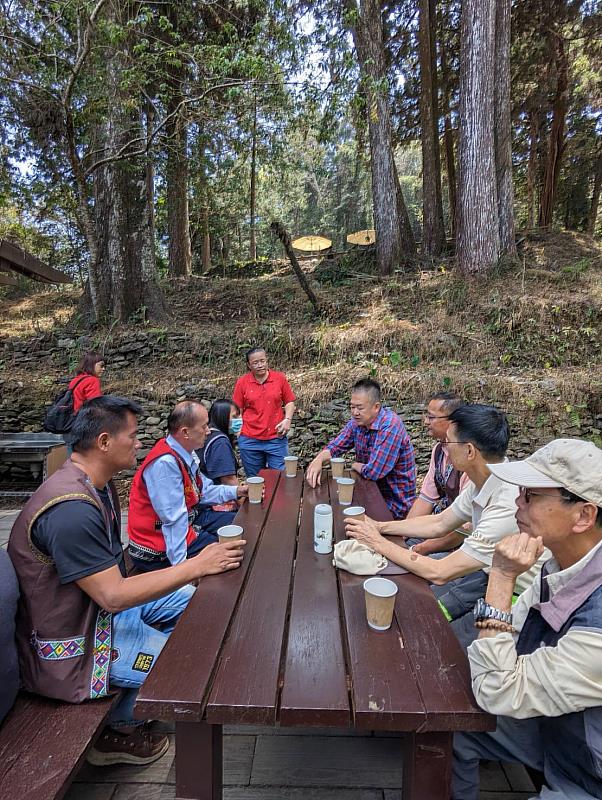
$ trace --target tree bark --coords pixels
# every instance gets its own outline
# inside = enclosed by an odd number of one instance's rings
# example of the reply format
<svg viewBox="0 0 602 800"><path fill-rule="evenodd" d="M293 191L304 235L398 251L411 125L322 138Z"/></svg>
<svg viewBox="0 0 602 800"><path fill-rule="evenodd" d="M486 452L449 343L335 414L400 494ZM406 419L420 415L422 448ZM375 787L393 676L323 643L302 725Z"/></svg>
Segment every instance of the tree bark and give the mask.
<svg viewBox="0 0 602 800"><path fill-rule="evenodd" d="M381 3L377 0L360 0L359 8L355 0L345 0L352 20L351 29L367 101L371 162L371 168L374 220L376 232L376 261L379 274L388 275L401 266L415 253L415 241L399 214L399 208L405 208L405 202L396 182L396 173L393 154L390 112L387 91L383 86L386 82L386 73L381 14Z"/></svg>
<svg viewBox="0 0 602 800"><path fill-rule="evenodd" d="M95 219L99 249L98 318L124 321L137 311L145 317L161 318L165 312L163 297L156 280L155 244L153 234L152 193L149 197L149 176L147 158L136 157L128 161L109 162L94 172L95 192ZM127 142L143 134L141 107L132 104L122 93L120 77L126 54L117 50L108 60L107 75L111 96L107 115L101 128L101 134L107 153L115 152Z"/></svg>
<svg viewBox="0 0 602 800"><path fill-rule="evenodd" d="M166 130L167 159L166 168L166 191L169 275L174 276L189 276L192 272L192 252L189 223L188 174L188 129L184 108L177 109L182 97L177 93L172 96L168 105L168 114L173 114Z"/></svg>
<svg viewBox="0 0 602 800"><path fill-rule="evenodd" d="M599 203L600 196L602 188L602 146L598 153L595 172L592 196L588 217L587 226L587 232L592 236L595 234Z"/></svg>
<svg viewBox="0 0 602 800"><path fill-rule="evenodd" d="M209 229L209 209L206 205L201 208L201 223L202 245L202 272L205 273L211 269L211 241Z"/></svg>
<svg viewBox="0 0 602 800"><path fill-rule="evenodd" d="M255 96L254 101L253 117L252 134L251 165L250 186L250 232L249 257L251 261L255 261L257 257L256 240L256 164L257 142L257 101Z"/></svg>
<svg viewBox="0 0 602 800"><path fill-rule="evenodd" d="M511 115L512 102L511 95L510 52L511 38L511 0L496 0L495 65L495 93L494 97L495 145L500 249L501 253L510 257L517 257L517 251L515 237L514 210L514 192L512 170Z"/></svg>
<svg viewBox="0 0 602 800"><path fill-rule="evenodd" d="M463 0L461 20L459 141L459 171L457 261L459 270L466 274L485 272L492 268L498 260L500 247L497 202L494 133L494 76L495 8L493 0Z"/></svg>
<svg viewBox="0 0 602 800"><path fill-rule="evenodd" d="M277 235L281 242L289 259L294 272L301 286L311 303L316 313L320 315L322 311L319 301L308 282L306 277L301 269L292 245L290 235L281 223L277 221L272 221L270 227L273 233Z"/></svg>
<svg viewBox="0 0 602 800"><path fill-rule="evenodd" d="M445 158L448 187L448 196L450 211L450 217L452 238L456 238L457 220L457 189L454 147L454 134L451 120L450 99L450 77L445 48L444 44L441 49L441 70L443 83L442 102L442 110L444 121L444 136Z"/></svg>
<svg viewBox="0 0 602 800"><path fill-rule="evenodd" d="M552 112L552 121L543 178L543 186L538 221L539 227L546 227L552 224L556 194L562 159L565 147L565 123L568 106L568 86L569 74L568 51L566 43L560 35L552 31L550 35L550 42L554 58L556 73L556 89Z"/></svg>
<svg viewBox="0 0 602 800"><path fill-rule="evenodd" d="M529 113L529 154L527 172L527 225L531 230L535 225L536 200L537 170L538 141L540 128L538 110L532 108Z"/></svg>
<svg viewBox="0 0 602 800"><path fill-rule="evenodd" d="M445 235L441 189L441 177L438 123L439 117L436 66L435 22L434 0L420 0L419 11L420 104L423 187L423 221L422 250L424 254L432 256L439 255L445 246Z"/></svg>

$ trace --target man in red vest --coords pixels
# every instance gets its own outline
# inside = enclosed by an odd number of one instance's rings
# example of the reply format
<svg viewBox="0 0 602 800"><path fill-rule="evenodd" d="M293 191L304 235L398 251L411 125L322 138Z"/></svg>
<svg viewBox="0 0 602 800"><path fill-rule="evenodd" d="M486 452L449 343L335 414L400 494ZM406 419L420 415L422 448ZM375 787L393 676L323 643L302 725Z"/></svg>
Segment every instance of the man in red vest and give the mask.
<svg viewBox="0 0 602 800"><path fill-rule="evenodd" d="M168 436L157 442L141 464L131 487L128 521L130 555L134 564L145 572L178 564L201 551L206 545L217 541L216 531L219 526L229 524L235 515L232 511L212 511L210 505L224 503L244 497L249 493L246 484L235 486L216 484L200 472L196 450L202 447L209 431L207 411L201 402L186 400L177 404L168 418ZM205 508L200 510L201 496Z"/></svg>

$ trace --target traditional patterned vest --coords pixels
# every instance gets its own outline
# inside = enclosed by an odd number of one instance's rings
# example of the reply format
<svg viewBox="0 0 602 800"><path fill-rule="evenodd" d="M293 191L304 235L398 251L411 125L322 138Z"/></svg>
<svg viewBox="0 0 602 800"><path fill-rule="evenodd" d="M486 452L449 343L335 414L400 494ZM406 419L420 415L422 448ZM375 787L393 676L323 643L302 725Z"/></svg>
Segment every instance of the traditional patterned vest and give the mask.
<svg viewBox="0 0 602 800"><path fill-rule="evenodd" d="M545 564L542 571L542 584L540 602L531 608L519 636L516 649L519 655L529 654L542 647L554 647L571 628L578 628L600 632L602 636L602 549L599 549L583 570L576 575L550 599ZM575 784L582 787L590 797L602 798L602 706L594 706L583 711L554 717L542 718L540 733L544 754L546 774L549 770L565 775Z"/></svg>
<svg viewBox="0 0 602 800"><path fill-rule="evenodd" d="M463 473L456 470L449 461L445 470L443 470L444 452L443 445L440 441L436 446L434 455L435 465L435 472L434 477L435 483L440 499L435 506L433 510L435 514L440 513L448 507L459 495L460 481Z"/></svg>
<svg viewBox="0 0 602 800"><path fill-rule="evenodd" d="M74 583L61 584L52 559L37 549L31 539L31 530L36 520L51 507L65 501L87 502L97 507L103 515L109 539L112 531L112 521L87 475L68 459L31 497L14 523L9 542L8 551L19 580L21 593L18 609L16 635L19 653L22 685L27 690L69 702L80 702L108 694L112 636L112 614L102 609ZM118 523L120 518L118 496L111 483L109 487Z"/></svg>
<svg viewBox="0 0 602 800"><path fill-rule="evenodd" d="M166 439L161 439L153 447L140 466L131 486L128 519L128 531L130 542L152 553L166 553L166 545L162 530L162 523L152 505L143 477L145 469L159 457L168 454L174 457L181 471L184 489L184 497L188 514L188 529L186 539L187 547L198 537L192 526L202 494L202 479L197 471L194 481L186 464L179 454L167 443Z"/></svg>

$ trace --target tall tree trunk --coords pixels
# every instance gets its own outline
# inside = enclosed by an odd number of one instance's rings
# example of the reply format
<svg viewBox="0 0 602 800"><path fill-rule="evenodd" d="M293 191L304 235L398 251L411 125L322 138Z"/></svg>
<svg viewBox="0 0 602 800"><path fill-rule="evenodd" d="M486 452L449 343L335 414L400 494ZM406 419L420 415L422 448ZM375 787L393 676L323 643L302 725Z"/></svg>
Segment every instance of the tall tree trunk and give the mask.
<svg viewBox="0 0 602 800"><path fill-rule="evenodd" d="M514 193L512 171L511 114L512 103L511 92L510 55L511 33L511 0L496 0L495 65L495 92L494 99L495 139L499 232L501 253L511 257L517 257L514 217Z"/></svg>
<svg viewBox="0 0 602 800"><path fill-rule="evenodd" d="M531 230L535 225L535 214L537 202L535 197L537 182L537 166L538 144L539 132L540 128L539 121L539 112L534 106L529 113L529 154L527 172L527 225Z"/></svg>
<svg viewBox="0 0 602 800"><path fill-rule="evenodd" d="M155 245L153 235L152 198L149 194L149 173L145 156L132 159L107 163L95 172L95 216L100 262L98 300L99 318L125 321L135 312L143 311L145 317L162 317L165 311L163 297L156 280ZM109 111L101 129L107 153L116 152L131 140L144 135L141 108L131 103L131 98L124 96L120 84L122 72L126 58L123 51L116 51L113 58L108 59L107 76L112 98L108 106Z"/></svg>
<svg viewBox="0 0 602 800"><path fill-rule="evenodd" d="M599 203L600 196L602 188L602 148L601 146L597 156L592 196L587 223L587 232L592 236L595 234Z"/></svg>
<svg viewBox="0 0 602 800"><path fill-rule="evenodd" d="M569 69L567 45L561 36L552 31L550 37L556 72L556 89L552 111L552 122L544 171L542 192L538 223L540 227L546 227L552 224L554 207L562 157L565 149L565 123L568 106L568 87Z"/></svg>
<svg viewBox="0 0 602 800"><path fill-rule="evenodd" d="M461 20L459 141L459 174L457 260L460 271L466 274L484 272L492 268L498 260L500 247L497 202L494 133L494 77L495 9L494 3L481 0L463 0Z"/></svg>
<svg viewBox="0 0 602 800"><path fill-rule="evenodd" d="M454 148L454 136L451 118L450 99L449 73L447 67L447 61L445 53L445 47L441 49L441 66L444 85L442 95L442 111L444 119L444 139L446 172L447 170L448 194L452 237L455 238L457 226L457 193L456 172Z"/></svg>
<svg viewBox="0 0 602 800"><path fill-rule="evenodd" d="M201 210L201 222L202 244L202 270L204 274L211 269L211 241L209 229L209 210L207 206L203 206Z"/></svg>
<svg viewBox="0 0 602 800"><path fill-rule="evenodd" d="M188 178L188 128L184 108L178 108L183 96L179 94L173 94L168 105L168 114L174 114L166 128L167 150L166 177L166 192L169 272L170 276L189 276L192 272L192 253L189 222Z"/></svg>
<svg viewBox="0 0 602 800"><path fill-rule="evenodd" d="M257 101L255 95L254 100L252 135L251 166L250 185L250 235L249 254L250 260L255 261L257 257L256 240L256 164L257 142Z"/></svg>
<svg viewBox="0 0 602 800"><path fill-rule="evenodd" d="M381 3L377 0L360 0L359 9L355 0L346 0L354 22L351 28L367 100L371 161L371 170L374 216L376 232L376 258L378 271L382 275L388 275L405 263L408 256L415 254L415 242L408 229L403 230L398 210L401 205L405 206L401 193L397 191L396 176L393 153L389 103L386 88L382 87L386 80L386 73L381 14Z"/></svg>
<svg viewBox="0 0 602 800"><path fill-rule="evenodd" d="M436 65L435 24L435 0L420 0L419 11L420 104L423 186L423 224L422 247L423 253L431 256L441 254L445 244L445 235L441 189L440 151L439 145L438 122L439 116Z"/></svg>

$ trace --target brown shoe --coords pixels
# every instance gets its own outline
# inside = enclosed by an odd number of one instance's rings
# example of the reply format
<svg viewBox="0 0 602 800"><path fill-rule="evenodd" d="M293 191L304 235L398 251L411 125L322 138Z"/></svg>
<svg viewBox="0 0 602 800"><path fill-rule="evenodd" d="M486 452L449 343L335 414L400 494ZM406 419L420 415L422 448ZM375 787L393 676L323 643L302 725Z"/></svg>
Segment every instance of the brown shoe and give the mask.
<svg viewBox="0 0 602 800"><path fill-rule="evenodd" d="M167 735L152 733L146 725L140 725L133 732L126 734L122 733L109 727L105 728L87 755L87 761L96 766L101 766L119 764L133 764L144 765L151 764L165 754L169 746L169 741Z"/></svg>

